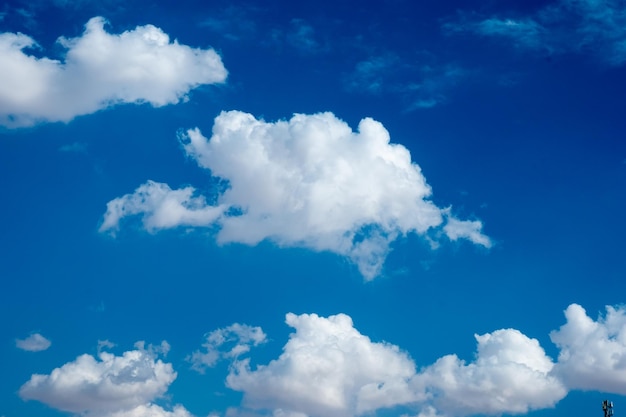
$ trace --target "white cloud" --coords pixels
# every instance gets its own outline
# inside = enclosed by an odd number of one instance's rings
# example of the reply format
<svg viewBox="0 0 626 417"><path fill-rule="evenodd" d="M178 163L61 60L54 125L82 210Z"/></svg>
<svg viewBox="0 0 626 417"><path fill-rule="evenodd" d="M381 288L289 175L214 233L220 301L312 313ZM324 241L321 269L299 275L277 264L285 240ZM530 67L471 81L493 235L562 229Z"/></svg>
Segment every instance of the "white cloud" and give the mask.
<svg viewBox="0 0 626 417"><path fill-rule="evenodd" d="M141 405L131 409L127 410L116 411L111 413L90 413L88 417L193 417L183 406L177 405L173 407L172 411L168 411L158 405L152 404Z"/></svg>
<svg viewBox="0 0 626 417"><path fill-rule="evenodd" d="M623 307L617 308L606 306L606 316L595 321L589 317L580 305L572 304L565 310L566 322L560 329L550 334L551 340L560 348L560 352L555 372L571 389L594 390L626 395L626 311Z"/></svg>
<svg viewBox="0 0 626 417"><path fill-rule="evenodd" d="M450 211L438 207L429 200L431 190L418 165L412 162L409 151L401 145L390 143L389 134L382 124L369 118L362 119L356 132L330 112L311 115L296 114L288 121L269 123L239 111L221 113L215 120L212 137L208 140L197 128L188 130L182 137L185 152L202 167L210 170L212 175L228 182L230 187L217 196L217 206L208 206L202 197L192 197L193 187L172 191L167 185L150 182L139 187L136 192L109 202L101 231L116 230L122 217L143 213L144 225L149 231L182 225L208 226L215 222L220 228L217 238L220 243L236 242L252 245L268 239L281 246L309 248L318 251L329 251L345 256L355 263L365 279L372 279L380 273L391 242L400 236L410 233L426 235L432 230L442 226ZM443 231L452 239L465 238L488 248L491 241L481 233L479 221L466 225L460 222Z"/></svg>
<svg viewBox="0 0 626 417"><path fill-rule="evenodd" d="M252 369L249 358L235 362L227 379L227 386L244 393L244 405L257 410L271 410L275 416L354 416L375 412L381 409L401 406L417 410L420 417L519 414L532 410L552 407L567 394L567 388L553 372L554 364L537 341L514 329L503 329L475 337L477 341L477 351L475 361L466 363L455 355L446 355L418 372L412 358L395 345L374 342L354 328L350 317L343 314L323 318L313 314L296 315L288 313L286 323L295 329L278 358Z"/></svg>
<svg viewBox="0 0 626 417"><path fill-rule="evenodd" d="M75 360L55 369L49 375L35 374L20 388L19 393L23 399L40 401L56 409L88 416L106 416L133 417L137 416L164 417L186 417L190 415L179 405L171 413L151 403L155 399L162 396L177 376L171 365L157 358L156 352L166 352L170 345L166 343L157 348L150 346L145 350L143 342L135 344L136 349L125 352L119 357L107 352L100 351L97 358L86 354L79 356Z"/></svg>
<svg viewBox="0 0 626 417"><path fill-rule="evenodd" d="M206 335L206 340L203 344L204 351L195 351L186 359L192 363L192 369L204 374L205 368L214 366L220 358L236 358L240 355L249 352L250 348L266 342L267 337L260 327L255 327L243 324L236 323L225 328L218 329L211 332Z"/></svg>
<svg viewBox="0 0 626 417"><path fill-rule="evenodd" d="M123 103L149 103L156 107L175 103L185 99L190 90L200 85L224 82L227 73L218 54L213 49L198 49L170 41L169 36L160 29L152 25L140 26L120 34L108 34L104 28L104 18L96 17L89 20L81 37L68 39L61 37L58 41L67 51L64 62L47 58L40 58L24 53L25 49L37 47L36 41L24 34L0 33L0 80L0 124L9 127L29 126L41 122L69 121L77 116L92 113L110 106Z"/></svg>
<svg viewBox="0 0 626 417"><path fill-rule="evenodd" d="M349 316L341 314L325 318L312 314L295 315L289 312L286 317L287 324L295 329L279 358L251 371L248 359L236 363L227 378L227 384L230 388L244 392L244 403L252 407L274 410L274 416L350 416L400 404L415 402L417 397L410 387L409 380L415 373L415 366L412 360L396 346L384 343L375 343L355 329Z"/></svg>
<svg viewBox="0 0 626 417"><path fill-rule="evenodd" d="M477 220L473 221L457 219L451 216L448 210L446 210L447 216L447 222L443 229L445 234L449 237L449 239L454 241L462 238L469 240L474 243L489 248L492 246L491 239L483 234L482 233L482 222Z"/></svg>
<svg viewBox="0 0 626 417"><path fill-rule="evenodd" d="M23 350L28 351L35 352L47 350L51 346L51 342L45 337L38 333L34 333L24 339L16 339L16 347Z"/></svg>
<svg viewBox="0 0 626 417"><path fill-rule="evenodd" d="M102 232L106 231L113 232L117 230L120 219L126 216L144 213L143 224L147 231L153 232L157 230L185 225L190 226L204 226L211 225L224 211L224 206L209 206L203 196L194 197L195 190L192 186L176 190L172 190L168 185L149 181L136 189L134 193L125 195L109 202L100 230Z"/></svg>
<svg viewBox="0 0 626 417"><path fill-rule="evenodd" d="M424 369L414 380L417 389L423 389L428 392L430 401L436 409L446 415L462 416L476 414L512 414L525 413L532 409L539 409L553 406L566 395L567 391L560 381L549 373L554 365L536 339L531 339L514 329L503 329L480 336L475 335L478 345L476 361L467 364L455 355L448 355L441 358L434 364Z"/></svg>

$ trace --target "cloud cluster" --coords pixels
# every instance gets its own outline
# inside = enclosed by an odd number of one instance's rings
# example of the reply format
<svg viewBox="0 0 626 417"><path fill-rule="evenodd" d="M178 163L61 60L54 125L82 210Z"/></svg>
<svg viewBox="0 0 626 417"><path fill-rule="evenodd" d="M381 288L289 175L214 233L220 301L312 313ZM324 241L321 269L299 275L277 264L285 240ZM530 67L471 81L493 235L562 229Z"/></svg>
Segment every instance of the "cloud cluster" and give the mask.
<svg viewBox="0 0 626 417"><path fill-rule="evenodd" d="M266 342L267 337L260 327L255 327L243 324L236 323L225 328L218 329L211 332L206 335L206 339L202 346L204 351L197 350L186 359L193 364L191 368L203 374L207 367L211 367L215 365L220 358L236 358L240 355L249 352L250 348Z"/></svg>
<svg viewBox="0 0 626 417"><path fill-rule="evenodd" d="M23 399L40 401L56 409L93 417L107 416L126 417L144 416L157 417L186 417L190 414L180 405L170 412L152 403L157 398L163 395L176 376L172 366L157 358L156 352L168 347L166 343L163 348L144 348L143 342L135 344L136 349L125 352L119 357L104 351L100 351L97 358L87 354L79 356L75 360L55 369L49 375L35 374L20 388L19 393Z"/></svg>
<svg viewBox="0 0 626 417"><path fill-rule="evenodd" d="M304 247L319 251L329 251L346 257L352 261L366 279L372 279L380 273L391 243L400 236L412 233L427 235L442 234L453 240L463 238L485 247L491 247L491 240L482 233L482 222L455 219L448 209L440 208L430 201L431 189L417 164L412 162L409 151L401 145L391 143L389 134L382 124L369 118L360 121L357 133L331 113L297 114L287 121L266 122L246 113L232 111L221 113L215 120L212 137L208 140L197 128L188 130L181 138L186 154L217 178L228 182L228 188L217 196L215 205L210 205L201 197L193 197L194 189L189 187L173 191L169 186L149 181L132 193L109 202L100 231L117 230L121 218L142 213L145 227L150 231L183 225L196 226L219 225L217 238L220 243L236 242L252 245L268 239L281 246Z"/></svg>
<svg viewBox="0 0 626 417"><path fill-rule="evenodd" d="M624 395L626 391L626 309L607 306L607 314L593 321L581 306L572 303L565 311L566 323L549 335L560 350L557 363L548 357L539 342L514 329L503 329L476 336L477 352L470 363L453 354L444 356L431 365L418 368L408 353L389 343L373 341L355 328L351 318L343 313L325 318L314 314L286 314L286 323L294 329L280 356L267 364L252 367L250 357L240 357L268 339L260 327L236 324L208 333L203 351L194 363L204 368L212 365L220 358L230 358L232 362L226 381L228 388L243 392L245 409L230 409L225 415L234 416L255 415L269 411L276 417L351 417L397 407L416 411L420 417L520 414L533 410L552 407L573 389L596 390ZM146 348L141 341L135 349L118 356L100 350L98 357L83 355L46 375L33 375L18 392L23 399L40 401L56 409L90 417L190 417L189 411L179 405L167 410L155 404L176 377L171 365L163 362L157 355L167 353L169 344ZM110 347L110 343L102 343L102 347Z"/></svg>
<svg viewBox="0 0 626 417"><path fill-rule="evenodd" d="M16 339L16 347L23 350L33 352L37 352L47 350L51 346L51 342L45 337L38 333L34 333L24 339Z"/></svg>
<svg viewBox="0 0 626 417"><path fill-rule="evenodd" d="M561 349L557 363L548 357L539 342L514 329L503 329L482 335L476 335L477 349L474 360L468 363L453 354L444 356L431 365L419 370L408 354L392 344L373 342L354 328L351 318L343 314L325 318L312 314L296 315L289 313L285 322L295 330L278 358L252 369L248 358L235 361L227 378L227 386L244 393L244 404L252 409L272 411L275 416L356 416L382 409L402 406L418 410L421 417L517 414L552 407L572 390L579 389L626 394L626 378L624 374L626 359L626 309L607 307L607 317L593 321L579 305L571 304L565 312L567 321L559 330L551 333L551 339Z"/></svg>
<svg viewBox="0 0 626 417"><path fill-rule="evenodd" d="M623 2L608 0L560 0L541 9L533 15L522 18L510 18L494 17L479 19L463 17L460 22L448 23L444 26L450 32L472 32L480 35L507 39L517 47L554 53L594 51L602 56L609 64L619 66L626 63L626 7Z"/></svg>
<svg viewBox="0 0 626 417"><path fill-rule="evenodd" d="M185 98L190 90L204 84L220 83L225 80L227 73L218 54L213 49L198 49L170 41L169 36L160 29L152 25L140 26L120 34L109 34L104 30L105 21L100 16L89 20L82 35L75 38L59 38L58 42L67 50L64 62L47 58L40 58L24 53L25 49L38 47L33 39L21 33L0 33L0 77L3 81L0 85L0 125L8 127L30 126L39 122L71 121L76 116L92 113L119 103L149 103L155 107L177 103Z"/></svg>

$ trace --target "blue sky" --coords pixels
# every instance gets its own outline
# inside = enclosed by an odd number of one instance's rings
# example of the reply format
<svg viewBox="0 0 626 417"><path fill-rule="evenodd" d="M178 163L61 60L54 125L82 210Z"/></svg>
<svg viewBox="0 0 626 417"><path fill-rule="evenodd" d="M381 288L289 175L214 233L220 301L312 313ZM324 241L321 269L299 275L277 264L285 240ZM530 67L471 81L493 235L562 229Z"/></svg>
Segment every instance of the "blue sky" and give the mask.
<svg viewBox="0 0 626 417"><path fill-rule="evenodd" d="M0 325L0 417L34 416L137 417L371 416L444 417L519 415L550 417L580 414L601 416L601 399L615 401L617 416L626 391L625 223L626 193L626 4L621 0L455 2L389 0L380 2L233 2L11 1L0 6L0 178L2 189Z"/></svg>

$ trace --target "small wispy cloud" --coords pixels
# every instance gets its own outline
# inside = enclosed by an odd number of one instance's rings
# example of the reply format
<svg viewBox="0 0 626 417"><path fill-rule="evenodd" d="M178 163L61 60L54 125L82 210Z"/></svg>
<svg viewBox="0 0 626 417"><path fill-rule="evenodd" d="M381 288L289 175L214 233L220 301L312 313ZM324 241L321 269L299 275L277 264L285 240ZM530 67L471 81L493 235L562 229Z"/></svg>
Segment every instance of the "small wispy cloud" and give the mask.
<svg viewBox="0 0 626 417"><path fill-rule="evenodd" d="M35 333L23 339L15 339L16 347L20 349L25 351L36 352L47 350L51 345L51 341L46 338L39 333Z"/></svg>
<svg viewBox="0 0 626 417"><path fill-rule="evenodd" d="M455 21L445 23L442 28L449 33L458 33L465 32L474 33L481 36L499 38L506 40L516 47L523 49L548 52L552 54L569 52L578 53L594 53L611 65L618 66L626 63L626 3L607 0L561 0L543 8L531 15L520 17L504 17L496 16L486 17L469 13L460 13Z"/></svg>
<svg viewBox="0 0 626 417"><path fill-rule="evenodd" d="M394 54L389 53L384 55L373 56L356 64L353 72L346 78L346 86L348 90L366 92L375 94L380 93L390 86L387 85L389 74L394 73L394 67L400 65L400 60L398 56Z"/></svg>
<svg viewBox="0 0 626 417"><path fill-rule="evenodd" d="M258 28L253 15L257 10L251 7L246 7L239 5L230 5L223 9L213 12L211 16L205 18L200 22L200 26L222 36L226 39L233 41L238 41L246 39L252 39L256 36Z"/></svg>
<svg viewBox="0 0 626 417"><path fill-rule="evenodd" d="M59 148L59 151L63 152L74 153L86 153L87 151L87 147L85 143L76 142L72 142L74 143L64 145Z"/></svg>
<svg viewBox="0 0 626 417"><path fill-rule="evenodd" d="M207 334L205 342L202 344L203 350L197 350L187 357L187 361L193 365L190 367L200 373L204 373L206 368L213 367L221 359L226 358L235 359L240 355L249 352L252 346L257 346L267 341L267 336L260 327L255 327L243 324L235 323L233 325L215 330Z"/></svg>
<svg viewBox="0 0 626 417"><path fill-rule="evenodd" d="M292 19L290 23L290 29L286 35L287 42L297 49L306 52L316 52L321 49L321 45L316 38L316 34L314 28L303 19Z"/></svg>
<svg viewBox="0 0 626 417"><path fill-rule="evenodd" d="M377 95L382 94L393 94L402 97L407 103L406 111L431 108L446 102L452 90L462 79L468 76L469 72L458 66L452 64L442 65L431 62L432 58L424 55L419 63L413 59L407 59L393 53L386 53L379 55L374 55L357 63L353 71L346 76L344 82L345 88L351 92Z"/></svg>
<svg viewBox="0 0 626 417"><path fill-rule="evenodd" d="M329 45L321 39L314 26L306 20L301 18L295 18L290 20L288 26L275 27L269 31L266 42L261 43L267 47L276 48L280 50L286 47L296 51L301 54L308 55L312 55L330 51Z"/></svg>

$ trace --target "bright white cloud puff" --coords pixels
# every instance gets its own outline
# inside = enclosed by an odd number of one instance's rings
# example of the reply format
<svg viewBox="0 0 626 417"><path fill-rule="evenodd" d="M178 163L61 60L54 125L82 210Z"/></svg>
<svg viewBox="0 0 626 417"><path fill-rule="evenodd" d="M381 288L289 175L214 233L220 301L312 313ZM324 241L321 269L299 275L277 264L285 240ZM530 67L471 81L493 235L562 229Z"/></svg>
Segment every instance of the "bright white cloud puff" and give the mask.
<svg viewBox="0 0 626 417"><path fill-rule="evenodd" d="M116 231L121 219L130 215L143 214L144 226L150 231L183 225L196 226L219 225L217 238L220 243L236 242L253 245L269 239L281 246L304 247L319 251L330 251L349 258L366 279L372 279L380 273L391 242L400 236L410 233L425 235L440 228L452 240L463 238L482 246L491 247L491 240L482 233L482 222L455 219L448 209L441 209L430 201L431 189L417 164L413 163L409 152L404 146L390 143L390 136L382 124L369 118L362 119L356 132L330 112L311 115L297 114L287 121L268 123L238 110L221 113L215 120L212 137L208 139L197 129L190 129L181 137L186 153L202 167L210 170L212 175L228 182L229 187L218 196L216 206L208 205L202 197L193 197L194 189L190 187L174 191L166 185L149 181L134 192L109 202L100 231Z"/></svg>
<svg viewBox="0 0 626 417"><path fill-rule="evenodd" d="M514 329L504 329L476 337L478 348L476 359L471 363L467 364L455 355L448 355L441 358L434 364L426 368L415 379L416 386L428 392L430 402L444 415L503 414L516 414L525 413L532 409L539 409L553 406L566 395L567 391L559 379L549 374L554 365L536 339L531 339Z"/></svg>
<svg viewBox="0 0 626 417"><path fill-rule="evenodd" d="M33 125L40 122L70 121L77 116L92 113L110 106L123 103L149 103L156 107L175 103L185 99L190 90L200 85L224 82L227 73L218 54L213 49L198 49L170 41L169 36L160 29L152 25L140 26L120 34L111 34L104 31L105 20L99 16L89 20L82 35L71 39L61 37L57 41L68 50L63 61L36 57L23 51L38 46L33 39L21 33L0 33L0 80L0 125L12 128Z"/></svg>
<svg viewBox="0 0 626 417"><path fill-rule="evenodd" d="M47 350L51 346L51 342L45 337L38 333L34 333L24 339L16 339L16 347L23 350L33 352L37 352Z"/></svg>
<svg viewBox="0 0 626 417"><path fill-rule="evenodd" d="M295 329L279 358L254 370L250 369L248 360L236 362L227 378L228 387L245 393L244 403L250 407L279 410L286 415L333 416L352 416L385 407L414 402L418 399L410 387L409 380L415 373L415 366L412 360L396 346L384 343L375 343L355 329L349 316L342 314L325 318L312 314L295 315L289 312L286 318L287 324Z"/></svg>
<svg viewBox="0 0 626 417"><path fill-rule="evenodd" d="M550 334L551 340L560 348L560 352L555 372L571 389L594 390L626 395L626 311L623 307L617 308L607 306L606 316L595 321L589 317L580 305L572 304L565 311L567 322L558 330Z"/></svg>
<svg viewBox="0 0 626 417"><path fill-rule="evenodd" d="M190 414L181 406L176 407L171 412L151 403L157 398L162 396L177 376L171 365L157 358L156 351L165 352L169 346L165 343L161 348L144 348L143 342L138 342L135 350L128 351L119 356L102 351L98 354L98 358L85 354L78 357L73 361L53 370L49 375L35 374L20 388L19 395L26 400L37 400L59 410L95 417L106 416L130 417L139 416L162 417L186 417Z"/></svg>

